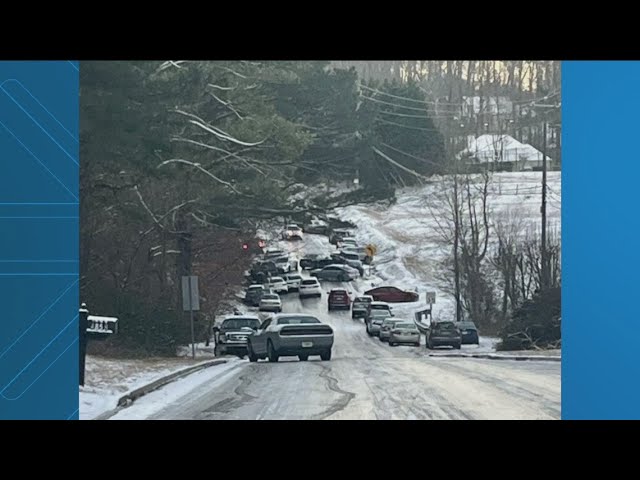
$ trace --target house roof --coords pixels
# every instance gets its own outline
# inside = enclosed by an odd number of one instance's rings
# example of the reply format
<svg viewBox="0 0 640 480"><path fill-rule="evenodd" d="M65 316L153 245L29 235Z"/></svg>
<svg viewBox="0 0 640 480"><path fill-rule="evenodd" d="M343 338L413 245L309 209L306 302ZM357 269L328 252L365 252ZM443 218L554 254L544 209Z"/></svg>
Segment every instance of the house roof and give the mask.
<svg viewBox="0 0 640 480"><path fill-rule="evenodd" d="M476 138L472 137L468 138L467 148L462 151L458 154L458 158L470 157L482 162L507 161L541 161L543 156L541 152L531 145L522 143L509 135L485 134ZM551 158L547 156L549 162Z"/></svg>

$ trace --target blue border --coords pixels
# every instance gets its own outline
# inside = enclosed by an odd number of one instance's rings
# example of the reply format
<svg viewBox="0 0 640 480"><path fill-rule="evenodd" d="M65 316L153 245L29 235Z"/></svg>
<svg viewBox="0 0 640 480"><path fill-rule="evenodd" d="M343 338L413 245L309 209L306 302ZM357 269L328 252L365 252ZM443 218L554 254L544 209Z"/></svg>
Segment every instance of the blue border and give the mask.
<svg viewBox="0 0 640 480"><path fill-rule="evenodd" d="M640 259L640 217L638 213L640 185L640 62L564 62L562 71L563 139L563 331L562 410L564 419L640 419L640 341L638 336Z"/></svg>
<svg viewBox="0 0 640 480"><path fill-rule="evenodd" d="M0 419L78 419L78 311L79 205L79 63L70 61L0 62L0 238Z"/></svg>

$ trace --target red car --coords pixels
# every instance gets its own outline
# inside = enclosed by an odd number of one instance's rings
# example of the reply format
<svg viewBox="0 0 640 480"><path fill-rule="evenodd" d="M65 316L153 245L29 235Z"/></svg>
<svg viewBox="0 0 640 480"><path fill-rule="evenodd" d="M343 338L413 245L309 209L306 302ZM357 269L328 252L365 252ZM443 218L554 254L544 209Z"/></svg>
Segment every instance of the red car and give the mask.
<svg viewBox="0 0 640 480"><path fill-rule="evenodd" d="M349 310L351 306L351 300L349 292L344 289L337 288L330 291L328 297L328 309L329 311L341 308L344 309Z"/></svg>
<svg viewBox="0 0 640 480"><path fill-rule="evenodd" d="M419 300L419 294L416 292L402 290L396 287L388 286L380 286L365 292L366 295L371 295L374 299L374 301L379 301L388 303L392 303L415 302Z"/></svg>

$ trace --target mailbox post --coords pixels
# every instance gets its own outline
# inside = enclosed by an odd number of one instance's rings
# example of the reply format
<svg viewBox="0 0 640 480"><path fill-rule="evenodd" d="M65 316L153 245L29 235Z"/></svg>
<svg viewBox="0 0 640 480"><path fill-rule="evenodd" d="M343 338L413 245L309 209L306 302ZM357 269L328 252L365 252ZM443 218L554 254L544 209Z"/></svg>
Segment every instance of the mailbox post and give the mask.
<svg viewBox="0 0 640 480"><path fill-rule="evenodd" d="M84 302L79 311L79 349L80 347L79 356L79 385L84 386L85 380L85 367L87 344L87 331L89 324L88 320L89 312Z"/></svg>
<svg viewBox="0 0 640 480"><path fill-rule="evenodd" d="M85 372L87 344L89 339L96 340L104 340L114 333L117 333L118 323L118 319L114 317L89 316L89 310L84 302L79 311L79 385L84 386L85 382Z"/></svg>

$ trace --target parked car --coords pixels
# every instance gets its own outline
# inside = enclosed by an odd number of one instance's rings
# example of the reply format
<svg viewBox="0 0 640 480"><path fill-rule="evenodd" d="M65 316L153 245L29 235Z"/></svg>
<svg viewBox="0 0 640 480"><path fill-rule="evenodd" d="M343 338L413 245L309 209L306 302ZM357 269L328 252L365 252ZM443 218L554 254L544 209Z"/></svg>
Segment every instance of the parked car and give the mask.
<svg viewBox="0 0 640 480"><path fill-rule="evenodd" d="M269 260L267 261L260 261L254 264L252 268L250 273L251 273L253 277L257 277L261 273L266 276L271 275L276 275L278 272L278 267L274 261Z"/></svg>
<svg viewBox="0 0 640 480"><path fill-rule="evenodd" d="M456 349L460 349L462 341L460 330L456 326L454 322L448 321L440 322L432 323L429 329L429 331L426 337L426 342L427 348L432 349L439 346L450 346Z"/></svg>
<svg viewBox="0 0 640 480"><path fill-rule="evenodd" d="M419 294L416 292L402 290L396 287L390 286L381 286L369 290L365 292L367 295L371 295L377 301L381 301L390 303L415 302L419 300Z"/></svg>
<svg viewBox="0 0 640 480"><path fill-rule="evenodd" d="M302 276L298 273L291 273L284 275L284 279L287 285L289 292L294 291L298 291L302 280Z"/></svg>
<svg viewBox="0 0 640 480"><path fill-rule="evenodd" d="M338 239L336 246L341 249L347 248L348 247L355 248L359 247L356 239L352 237L342 237L339 241Z"/></svg>
<svg viewBox="0 0 640 480"><path fill-rule="evenodd" d="M326 223L319 221L312 221L312 222L304 227L304 233L315 234L326 235L330 229Z"/></svg>
<svg viewBox="0 0 640 480"><path fill-rule="evenodd" d="M215 356L230 354L236 355L242 358L247 354L247 338L253 328L257 329L261 323L258 316L242 315L240 316L230 316L225 318L219 326L214 327L215 346L214 351Z"/></svg>
<svg viewBox="0 0 640 480"><path fill-rule="evenodd" d="M365 315L365 319L366 318L374 312L378 310L388 311L389 315L390 316L394 316L391 306L385 302L375 301L375 300L369 303L367 314Z"/></svg>
<svg viewBox="0 0 640 480"><path fill-rule="evenodd" d="M274 293L263 294L259 304L259 311L268 312L282 312L282 303L279 295Z"/></svg>
<svg viewBox="0 0 640 480"><path fill-rule="evenodd" d="M272 292L277 293L288 293L288 286L283 277L270 277L267 281L265 285L266 289Z"/></svg>
<svg viewBox="0 0 640 480"><path fill-rule="evenodd" d="M283 239L288 240L292 240L296 239L301 241L303 237L303 232L301 227L296 224L290 224L286 226L286 227L282 235Z"/></svg>
<svg viewBox="0 0 640 480"><path fill-rule="evenodd" d="M320 269L310 271L310 275L318 278L318 279L327 281L344 282L351 281L357 279L359 275L358 271L347 265L332 264Z"/></svg>
<svg viewBox="0 0 640 480"><path fill-rule="evenodd" d="M312 278L308 279L303 279L300 284L299 291L299 298L314 297L321 297L322 293L322 289L320 284L317 278Z"/></svg>
<svg viewBox="0 0 640 480"><path fill-rule="evenodd" d="M368 315L365 320L366 330L367 334L371 336L375 336L379 335L382 324L384 320L391 317L391 313L387 310L372 310Z"/></svg>
<svg viewBox="0 0 640 480"><path fill-rule="evenodd" d="M473 322L469 321L463 321L456 324L457 328L460 330L462 339L462 344L474 344L479 345L479 334L476 326Z"/></svg>
<svg viewBox="0 0 640 480"><path fill-rule="evenodd" d="M359 296L355 298L352 307L352 319L360 318L364 318L366 315L370 304L373 300L373 297L365 295L366 296Z"/></svg>
<svg viewBox="0 0 640 480"><path fill-rule="evenodd" d="M288 273L294 270L288 255L283 256L273 259L277 269L277 273L284 274Z"/></svg>
<svg viewBox="0 0 640 480"><path fill-rule="evenodd" d="M389 339L391 329L393 329L397 323L405 322L405 320L398 319L392 318L394 317L389 317L384 320L380 328L379 339L384 342Z"/></svg>
<svg viewBox="0 0 640 480"><path fill-rule="evenodd" d="M388 340L390 346L395 346L399 344L409 344L420 347L420 333L415 323L404 321L396 323L390 332Z"/></svg>
<svg viewBox="0 0 640 480"><path fill-rule="evenodd" d="M342 288L335 288L330 290L328 297L328 310L343 309L349 310L351 306L351 302L350 295L348 291Z"/></svg>
<svg viewBox="0 0 640 480"><path fill-rule="evenodd" d="M246 303L252 306L259 306L260 300L262 296L265 292L265 288L263 285L259 285L253 284L255 285L250 285L245 294L245 303Z"/></svg>
<svg viewBox="0 0 640 480"><path fill-rule="evenodd" d="M249 358L251 362L255 362L259 359L267 358L271 362L277 362L281 356L298 356L300 361L306 361L311 355L319 355L324 362L331 359L334 336L333 329L312 315L294 313L292 314L278 314L265 320L254 334L248 337L247 348Z"/></svg>
<svg viewBox="0 0 640 480"><path fill-rule="evenodd" d="M274 259L274 258L281 257L287 255L287 254L288 253L281 249L273 248L268 248L265 252L263 256L264 261L265 260Z"/></svg>
<svg viewBox="0 0 640 480"><path fill-rule="evenodd" d="M346 237L350 237L351 233L352 232L348 229L334 229L331 234L329 240L331 244L335 245L344 238Z"/></svg>
<svg viewBox="0 0 640 480"><path fill-rule="evenodd" d="M339 259L344 259L346 265L356 269L361 277L364 276L364 267L357 253L353 253L342 251L336 256L338 260Z"/></svg>

